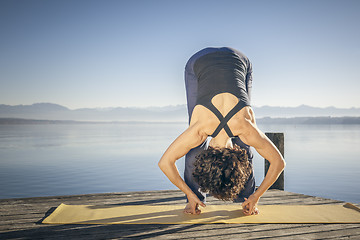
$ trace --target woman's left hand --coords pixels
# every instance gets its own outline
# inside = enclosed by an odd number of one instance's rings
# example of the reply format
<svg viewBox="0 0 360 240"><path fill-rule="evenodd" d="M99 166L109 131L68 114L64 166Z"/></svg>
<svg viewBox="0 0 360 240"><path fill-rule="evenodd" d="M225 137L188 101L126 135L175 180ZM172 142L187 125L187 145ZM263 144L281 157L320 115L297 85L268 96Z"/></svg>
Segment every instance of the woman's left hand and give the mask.
<svg viewBox="0 0 360 240"><path fill-rule="evenodd" d="M257 197L253 194L248 197L250 198L243 198L246 200L242 203L243 213L246 215L255 215L259 213L258 209L257 208L257 204L259 200L259 197Z"/></svg>

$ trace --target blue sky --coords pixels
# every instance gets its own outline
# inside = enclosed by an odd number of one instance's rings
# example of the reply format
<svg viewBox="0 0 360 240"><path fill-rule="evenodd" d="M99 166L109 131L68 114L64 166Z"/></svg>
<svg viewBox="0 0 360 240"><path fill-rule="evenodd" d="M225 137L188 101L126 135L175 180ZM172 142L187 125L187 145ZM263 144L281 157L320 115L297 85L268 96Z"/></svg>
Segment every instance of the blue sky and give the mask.
<svg viewBox="0 0 360 240"><path fill-rule="evenodd" d="M296 106L304 104L320 107L332 106L345 108L360 107L360 76L358 72L360 55L360 1L341 0L291 1L154 1L122 0L114 1L70 0L22 0L1 0L0 5L0 104L30 104L38 102L50 102L60 104L73 109L86 107L147 106L160 106L186 104L183 74L184 66L188 58L197 51L208 46L227 46L235 48L246 54L253 63L254 78L252 100L254 106Z"/></svg>

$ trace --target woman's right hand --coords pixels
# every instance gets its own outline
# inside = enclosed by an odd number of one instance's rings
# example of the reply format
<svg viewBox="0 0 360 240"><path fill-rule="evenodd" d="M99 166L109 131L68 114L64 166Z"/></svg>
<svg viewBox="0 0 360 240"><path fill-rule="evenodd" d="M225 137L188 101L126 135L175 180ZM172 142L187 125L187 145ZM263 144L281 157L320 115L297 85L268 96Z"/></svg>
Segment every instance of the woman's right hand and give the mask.
<svg viewBox="0 0 360 240"><path fill-rule="evenodd" d="M245 201L242 204L243 209L243 213L248 216L249 215L255 215L259 214L259 210L257 208L257 204L259 200L259 197L257 197L253 194L248 197L250 198L244 198Z"/></svg>
<svg viewBox="0 0 360 240"><path fill-rule="evenodd" d="M201 213L201 209L200 211L199 206L206 207L206 205L201 201L199 199L195 194L188 196L188 202L183 212L187 214L193 214L198 215Z"/></svg>

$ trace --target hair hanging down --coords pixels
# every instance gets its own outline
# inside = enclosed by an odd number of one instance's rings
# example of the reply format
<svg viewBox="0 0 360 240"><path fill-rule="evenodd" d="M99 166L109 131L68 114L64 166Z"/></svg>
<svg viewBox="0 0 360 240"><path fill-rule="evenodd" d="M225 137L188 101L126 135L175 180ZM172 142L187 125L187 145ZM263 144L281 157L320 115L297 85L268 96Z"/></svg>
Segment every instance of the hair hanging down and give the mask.
<svg viewBox="0 0 360 240"><path fill-rule="evenodd" d="M236 145L235 144L233 149L225 148L214 148L210 147L198 155L194 164L195 168L193 174L194 180L199 184L201 192L208 192L218 199L225 200L234 200L244 187L252 171L252 167L248 160L248 156L245 150Z"/></svg>

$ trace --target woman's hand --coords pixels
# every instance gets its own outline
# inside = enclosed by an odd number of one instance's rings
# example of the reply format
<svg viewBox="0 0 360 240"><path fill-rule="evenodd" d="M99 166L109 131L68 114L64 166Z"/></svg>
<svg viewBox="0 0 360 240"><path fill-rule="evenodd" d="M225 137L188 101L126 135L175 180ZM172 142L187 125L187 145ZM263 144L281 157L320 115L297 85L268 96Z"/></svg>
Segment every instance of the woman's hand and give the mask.
<svg viewBox="0 0 360 240"><path fill-rule="evenodd" d="M259 197L257 197L253 194L248 197L250 198L243 198L246 200L242 203L243 213L246 215L255 215L259 213L259 210L257 208L257 204L259 200Z"/></svg>
<svg viewBox="0 0 360 240"><path fill-rule="evenodd" d="M198 197L194 194L187 197L188 199L188 203L185 208L183 212L187 214L193 214L198 215L201 213L201 209L200 211L199 206L206 207L206 205L201 201L200 201Z"/></svg>

